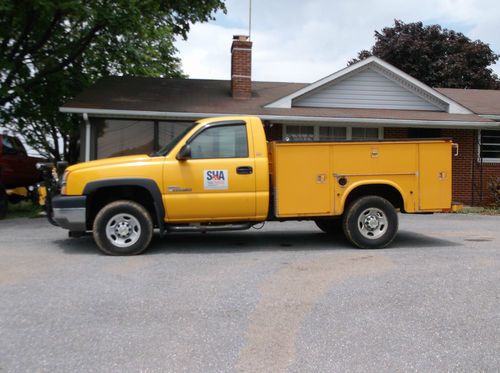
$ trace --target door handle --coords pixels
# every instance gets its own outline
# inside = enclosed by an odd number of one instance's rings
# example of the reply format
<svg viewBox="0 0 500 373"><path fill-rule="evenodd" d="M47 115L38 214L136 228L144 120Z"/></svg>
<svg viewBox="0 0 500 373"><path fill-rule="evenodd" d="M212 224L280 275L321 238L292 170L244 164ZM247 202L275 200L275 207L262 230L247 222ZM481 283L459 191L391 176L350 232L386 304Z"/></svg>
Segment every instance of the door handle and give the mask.
<svg viewBox="0 0 500 373"><path fill-rule="evenodd" d="M250 166L239 166L241 167L237 167L236 170L237 174L243 174L241 175L248 174L252 174L253 172L253 168Z"/></svg>

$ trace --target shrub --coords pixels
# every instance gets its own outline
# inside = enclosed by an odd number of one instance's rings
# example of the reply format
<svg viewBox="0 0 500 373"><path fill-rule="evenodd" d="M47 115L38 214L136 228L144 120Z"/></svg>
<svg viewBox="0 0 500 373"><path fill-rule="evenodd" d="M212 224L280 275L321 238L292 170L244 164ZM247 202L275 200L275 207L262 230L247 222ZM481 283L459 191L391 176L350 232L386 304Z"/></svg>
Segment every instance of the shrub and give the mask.
<svg viewBox="0 0 500 373"><path fill-rule="evenodd" d="M488 183L488 187L492 194L493 198L493 202L496 207L500 207L500 177L496 176L498 177L491 177Z"/></svg>

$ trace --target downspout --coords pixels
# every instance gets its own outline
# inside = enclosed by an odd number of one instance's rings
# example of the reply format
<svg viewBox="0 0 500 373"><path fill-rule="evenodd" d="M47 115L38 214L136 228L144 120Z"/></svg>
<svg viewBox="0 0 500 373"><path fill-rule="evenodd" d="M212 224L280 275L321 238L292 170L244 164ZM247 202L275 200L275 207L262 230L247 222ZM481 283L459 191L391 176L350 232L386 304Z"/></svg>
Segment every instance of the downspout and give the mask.
<svg viewBox="0 0 500 373"><path fill-rule="evenodd" d="M91 126L88 115L87 113L83 113L83 118L85 125L85 161L90 161L90 146Z"/></svg>
<svg viewBox="0 0 500 373"><path fill-rule="evenodd" d="M480 146L479 142L480 137L476 138L476 134L473 130L472 149L472 155L473 153L471 164L471 206L475 206L475 171L476 157L480 157ZM476 148L477 145L477 150Z"/></svg>
<svg viewBox="0 0 500 373"><path fill-rule="evenodd" d="M480 203L482 207L483 205L483 158L480 153ZM479 136L481 136L480 133L479 131Z"/></svg>

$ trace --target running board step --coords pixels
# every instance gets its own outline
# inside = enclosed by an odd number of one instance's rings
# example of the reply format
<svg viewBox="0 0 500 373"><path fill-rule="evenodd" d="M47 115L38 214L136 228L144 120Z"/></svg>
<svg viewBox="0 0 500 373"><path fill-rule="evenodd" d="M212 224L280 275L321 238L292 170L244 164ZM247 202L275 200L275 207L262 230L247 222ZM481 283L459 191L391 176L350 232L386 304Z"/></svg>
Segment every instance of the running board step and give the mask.
<svg viewBox="0 0 500 373"><path fill-rule="evenodd" d="M174 225L170 225L166 226L167 231L172 232L201 232L226 231L246 230L250 228L257 223L253 222L251 223L231 224L227 224L213 225L215 224L207 225L196 224L188 225L180 225L178 226Z"/></svg>

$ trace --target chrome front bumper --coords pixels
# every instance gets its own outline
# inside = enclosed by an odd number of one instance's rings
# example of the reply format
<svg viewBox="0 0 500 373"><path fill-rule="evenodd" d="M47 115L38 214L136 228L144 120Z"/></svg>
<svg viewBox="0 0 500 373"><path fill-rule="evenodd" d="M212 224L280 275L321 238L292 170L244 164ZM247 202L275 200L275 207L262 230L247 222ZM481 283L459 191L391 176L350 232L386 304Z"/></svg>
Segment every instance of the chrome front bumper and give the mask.
<svg viewBox="0 0 500 373"><path fill-rule="evenodd" d="M68 196L60 195L53 198L52 202L53 212L53 218L58 225L63 228L72 231L86 231L86 196Z"/></svg>

